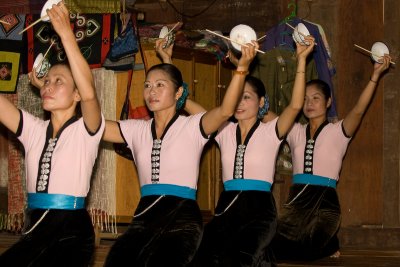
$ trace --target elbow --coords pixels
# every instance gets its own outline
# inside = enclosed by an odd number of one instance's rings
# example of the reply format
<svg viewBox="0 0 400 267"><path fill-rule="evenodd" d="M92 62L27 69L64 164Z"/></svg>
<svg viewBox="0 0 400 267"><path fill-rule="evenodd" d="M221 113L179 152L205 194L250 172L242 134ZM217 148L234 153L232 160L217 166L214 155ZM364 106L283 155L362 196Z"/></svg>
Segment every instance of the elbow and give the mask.
<svg viewBox="0 0 400 267"><path fill-rule="evenodd" d="M82 96L81 97L81 102L87 102L85 103L90 102L96 101L98 100L96 95L95 93L93 94Z"/></svg>
<svg viewBox="0 0 400 267"><path fill-rule="evenodd" d="M226 120L227 120L234 115L235 111L236 110L222 110L221 114L220 112L221 116L222 117Z"/></svg>
<svg viewBox="0 0 400 267"><path fill-rule="evenodd" d="M303 104L299 105L301 104L292 104L291 107L293 111L298 113L299 112L303 109Z"/></svg>

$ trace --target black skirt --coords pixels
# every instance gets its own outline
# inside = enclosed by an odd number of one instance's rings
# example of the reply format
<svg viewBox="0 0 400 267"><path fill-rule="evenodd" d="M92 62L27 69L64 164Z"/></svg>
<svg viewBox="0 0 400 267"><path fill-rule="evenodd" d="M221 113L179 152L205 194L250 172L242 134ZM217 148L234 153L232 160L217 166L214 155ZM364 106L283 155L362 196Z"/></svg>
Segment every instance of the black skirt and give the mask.
<svg viewBox="0 0 400 267"><path fill-rule="evenodd" d="M94 250L94 232L91 220L88 213L85 209L75 210L61 210L53 209L44 215L47 210L37 209L29 212L27 218L26 225L27 223L26 231L28 231L41 219L35 228L29 233L22 235L21 239L0 256L0 266L4 267L9 266L16 267L33 266L87 266L90 264Z"/></svg>
<svg viewBox="0 0 400 267"><path fill-rule="evenodd" d="M295 184L290 189L288 201L284 206L281 214L278 219L278 226L277 233L272 243L273 250L275 255L278 260L282 260L286 259L293 260L313 260L329 256L339 250L339 244L337 236L341 220L341 215L339 202L336 189L329 187L313 185Z"/></svg>
<svg viewBox="0 0 400 267"><path fill-rule="evenodd" d="M133 266L138 267L143 266L150 267L175 266L173 267L186 266L191 262L200 243L203 227L201 212L196 201L194 200L171 196L146 196L141 198L133 220L124 234L118 238L112 247L106 259L105 266Z"/></svg>
<svg viewBox="0 0 400 267"><path fill-rule="evenodd" d="M248 266L260 267L269 266L275 266L272 255L265 251L269 251L269 244L275 234L276 228L276 208L274 199L271 192L256 191L223 191L220 197L215 211L216 215L212 219L205 227L202 241L200 247L193 263L193 266L199 266L210 267L217 266L221 267Z"/></svg>

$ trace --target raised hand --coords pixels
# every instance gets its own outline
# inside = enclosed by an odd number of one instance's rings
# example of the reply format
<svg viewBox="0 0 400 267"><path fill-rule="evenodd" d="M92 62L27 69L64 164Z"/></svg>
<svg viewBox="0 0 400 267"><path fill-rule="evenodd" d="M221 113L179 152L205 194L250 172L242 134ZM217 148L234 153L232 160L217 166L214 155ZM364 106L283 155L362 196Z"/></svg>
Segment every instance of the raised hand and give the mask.
<svg viewBox="0 0 400 267"><path fill-rule="evenodd" d="M32 68L32 71L28 73L28 78L30 83L37 88L40 89L44 84L43 78L39 79L37 76L35 68Z"/></svg>
<svg viewBox="0 0 400 267"><path fill-rule="evenodd" d="M308 45L304 45L297 42L296 43L296 54L298 59L302 58L306 59L309 54L313 51L315 44L315 39L314 37L310 35L305 37L305 43L308 43Z"/></svg>
<svg viewBox="0 0 400 267"><path fill-rule="evenodd" d="M374 76L378 76L378 79L380 75L389 68L390 64L391 58L388 54L385 54L382 58L382 62L380 63L375 63L374 65L373 76L372 74L371 78Z"/></svg>
<svg viewBox="0 0 400 267"><path fill-rule="evenodd" d="M171 45L165 48L164 47L164 46L167 42L167 38L162 38L156 40L155 48L157 53L161 58L163 62L164 63L168 63L172 64L172 58L173 48L174 44Z"/></svg>
<svg viewBox="0 0 400 267"><path fill-rule="evenodd" d="M50 19L50 21L54 29L60 37L60 38L64 38L64 34L72 33L72 31L70 23L69 11L67 7L65 5L63 1L62 1L57 4L58 5L53 5L52 8L47 10L47 13Z"/></svg>
<svg viewBox="0 0 400 267"><path fill-rule="evenodd" d="M242 54L239 60L238 59L237 68L238 70L245 69L243 70L248 70L249 65L250 65L257 53L256 49L259 49L259 45L258 42L254 41L251 42L253 43L248 43L247 46L242 46L241 49Z"/></svg>

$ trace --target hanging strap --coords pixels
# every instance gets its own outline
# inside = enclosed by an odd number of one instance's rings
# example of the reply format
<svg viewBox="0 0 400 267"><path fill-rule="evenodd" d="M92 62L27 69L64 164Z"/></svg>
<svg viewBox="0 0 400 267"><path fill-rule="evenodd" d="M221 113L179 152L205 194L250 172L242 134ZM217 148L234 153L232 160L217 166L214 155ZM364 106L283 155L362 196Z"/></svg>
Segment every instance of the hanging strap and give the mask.
<svg viewBox="0 0 400 267"><path fill-rule="evenodd" d="M131 85L133 74L133 69L129 69L131 70L128 70L128 79L126 93L125 100L123 106L123 111L121 112L120 119L128 119L130 114L130 97ZM125 113L125 117L124 115Z"/></svg>

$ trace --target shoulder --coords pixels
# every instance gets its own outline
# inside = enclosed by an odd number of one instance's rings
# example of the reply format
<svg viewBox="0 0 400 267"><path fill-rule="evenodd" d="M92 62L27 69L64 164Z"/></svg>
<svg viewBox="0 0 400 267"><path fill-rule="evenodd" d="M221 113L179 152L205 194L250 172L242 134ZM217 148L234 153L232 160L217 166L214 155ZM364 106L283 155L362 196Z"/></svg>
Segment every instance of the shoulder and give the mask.
<svg viewBox="0 0 400 267"><path fill-rule="evenodd" d="M49 122L49 120L44 121L44 120L22 109L19 109L22 117L20 118L22 119L24 124L29 122L34 123L42 123Z"/></svg>

